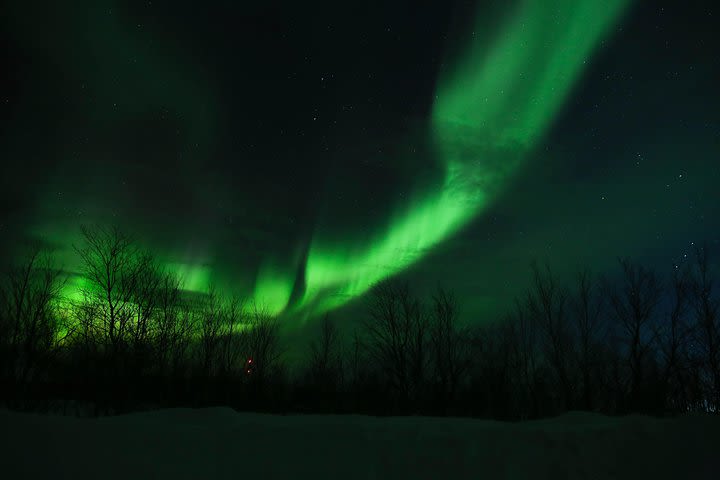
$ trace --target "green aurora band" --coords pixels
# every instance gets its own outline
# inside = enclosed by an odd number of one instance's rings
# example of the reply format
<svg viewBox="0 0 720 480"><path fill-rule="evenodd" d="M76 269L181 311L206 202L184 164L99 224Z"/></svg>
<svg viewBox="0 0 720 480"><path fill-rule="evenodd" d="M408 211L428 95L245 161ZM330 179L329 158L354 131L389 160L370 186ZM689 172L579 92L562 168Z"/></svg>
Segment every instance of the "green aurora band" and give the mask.
<svg viewBox="0 0 720 480"><path fill-rule="evenodd" d="M485 19L477 18L476 30L452 67L441 73L429 122L433 148L444 169L444 176L433 189L419 193L393 215L386 227L363 239L340 238L329 234L330 224L315 229L303 260L264 262L258 270L247 304L258 304L274 315L286 313L304 318L312 317L341 306L366 292L377 283L406 269L481 214L505 187L556 116L594 53L616 24L631 0L519 0L495 35L478 35ZM176 274L186 291L207 293L216 280L212 262L200 262L192 255L179 259L171 255L163 260L165 269ZM83 283L74 254L67 248L60 259L68 278L63 295L76 300ZM36 227L37 236L52 238L67 246L80 244L80 236L55 224Z"/></svg>
<svg viewBox="0 0 720 480"><path fill-rule="evenodd" d="M522 164L523 159L550 125L594 52L629 4L629 0L525 0L518 5L499 35L490 45L478 36L467 46L455 68L441 76L430 122L436 148L445 168L445 176L440 189L428 193L396 217L388 228L366 243L334 242L317 235L313 239L305 268L305 293L295 309L311 308L315 314L338 307L365 292L378 282L410 266L432 248L455 233L484 210Z"/></svg>

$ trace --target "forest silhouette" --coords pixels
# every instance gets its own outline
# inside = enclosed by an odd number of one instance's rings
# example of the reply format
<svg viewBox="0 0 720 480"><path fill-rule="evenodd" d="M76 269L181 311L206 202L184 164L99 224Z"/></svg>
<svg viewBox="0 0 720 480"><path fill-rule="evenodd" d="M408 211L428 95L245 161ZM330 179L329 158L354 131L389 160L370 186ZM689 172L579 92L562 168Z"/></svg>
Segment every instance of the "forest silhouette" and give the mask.
<svg viewBox="0 0 720 480"><path fill-rule="evenodd" d="M278 319L262 307L212 289L206 294L187 294L175 274L163 270L157 258L118 228L82 227L82 243L74 247L82 266L82 285L70 299L63 296L64 278L51 253L36 248L4 273L0 298L0 402L10 409L76 415L104 415L167 407L224 405L239 410L279 413L352 413L376 415L466 416L507 420L537 419L578 409L614 415L637 413L668 417L686 412L717 412L720 404L720 304L706 248L696 248L692 262L672 268L668 278L628 259L619 259L620 275L611 280L581 270L571 282L561 282L548 265L532 265L530 287L502 320L469 326L460 322L460 305L452 293L439 287L428 299L415 295L408 284L390 279L377 285L365 297L363 321L353 325L331 315L322 319L319 336L306 345L303 364L288 365L287 342Z"/></svg>

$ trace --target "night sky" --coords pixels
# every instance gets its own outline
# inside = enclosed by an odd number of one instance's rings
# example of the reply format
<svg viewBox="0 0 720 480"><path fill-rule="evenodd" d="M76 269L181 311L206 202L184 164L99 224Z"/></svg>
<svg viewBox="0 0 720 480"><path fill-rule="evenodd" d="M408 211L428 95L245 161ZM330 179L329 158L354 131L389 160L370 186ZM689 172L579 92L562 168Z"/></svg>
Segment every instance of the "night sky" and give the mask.
<svg viewBox="0 0 720 480"><path fill-rule="evenodd" d="M598 0L297 2L79 0L74 2L11 2L2 9L0 237L6 258L26 241L40 241L54 249L71 283L78 269L72 250L82 224L117 224L158 254L165 266L184 277L186 290L204 292L211 284L258 301L298 325L325 312L350 315L368 289L387 276L407 280L421 293L441 284L455 292L466 321L480 322L497 317L527 285L532 260L547 262L563 277L583 267L612 276L619 256L633 258L667 273L700 243L720 254L720 94L720 54L717 30L720 12L715 2Z"/></svg>

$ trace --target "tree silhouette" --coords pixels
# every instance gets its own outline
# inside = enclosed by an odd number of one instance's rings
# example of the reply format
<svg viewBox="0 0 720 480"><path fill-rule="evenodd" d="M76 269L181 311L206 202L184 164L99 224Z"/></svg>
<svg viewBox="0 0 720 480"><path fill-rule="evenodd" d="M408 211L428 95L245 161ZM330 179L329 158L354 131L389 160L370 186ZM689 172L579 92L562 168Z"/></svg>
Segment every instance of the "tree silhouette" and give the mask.
<svg viewBox="0 0 720 480"><path fill-rule="evenodd" d="M84 244L74 247L82 263L82 273L88 284L82 288L83 304L92 320L88 326L104 341L111 359L115 361L130 343L135 335L139 310L136 303L141 283L150 258L142 254L130 237L121 232L117 227L81 226Z"/></svg>
<svg viewBox="0 0 720 480"><path fill-rule="evenodd" d="M447 413L454 402L457 392L468 372L471 360L469 335L467 331L458 329L458 305L454 295L439 287L432 299L432 311L430 315L429 330L429 335L432 354L432 372L438 385L439 405L440 412Z"/></svg>
<svg viewBox="0 0 720 480"><path fill-rule="evenodd" d="M428 318L419 300L412 295L407 284L384 282L375 287L370 294L368 309L369 316L363 323L367 347L372 360L385 374L391 390L396 394L397 406L401 411L416 407L424 385L428 358L427 351Z"/></svg>
<svg viewBox="0 0 720 480"><path fill-rule="evenodd" d="M208 379L215 374L218 364L218 354L223 327L223 320L222 301L214 286L210 288L209 292L201 301L201 309L199 315L199 349L201 360L201 368L203 376Z"/></svg>
<svg viewBox="0 0 720 480"><path fill-rule="evenodd" d="M627 364L630 370L630 378L627 387L630 398L630 408L636 410L642 406L647 369L647 363L652 360L652 354L656 344L657 336L654 323L656 319L655 314L663 292L659 280L654 272L625 259L621 259L620 263L622 275L619 286L611 291L610 298L613 313L621 329L620 335L624 342L627 349Z"/></svg>
<svg viewBox="0 0 720 480"><path fill-rule="evenodd" d="M682 411L688 408L688 396L685 390L690 381L687 375L690 360L688 348L688 343L692 334L692 330L687 318L690 305L690 281L687 271L673 270L669 292L670 305L664 320L657 328L656 336L658 340L658 348L662 365L661 384L665 403L664 408L670 411Z"/></svg>
<svg viewBox="0 0 720 480"><path fill-rule="evenodd" d="M591 410L595 407L593 399L598 383L597 374L598 358L597 346L605 337L603 317L603 302L597 285L593 282L591 273L587 270L582 270L577 277L576 289L572 302L572 307L575 323L577 346L575 353L576 361L580 374L582 387L581 396L583 409Z"/></svg>
<svg viewBox="0 0 720 480"><path fill-rule="evenodd" d="M546 356L559 384L564 409L572 408L574 400L573 381L570 363L573 356L570 324L567 317L567 306L568 294L566 290L559 285L548 265L543 271L536 264L532 266L533 278L533 284L527 298L527 309L532 321L538 325L543 335Z"/></svg>
<svg viewBox="0 0 720 480"><path fill-rule="evenodd" d="M310 344L310 361L309 369L312 383L319 387L321 390L329 393L339 387L343 379L343 368L342 355L340 341L340 333L336 326L326 314L321 324L320 342L314 341Z"/></svg>
<svg viewBox="0 0 720 480"><path fill-rule="evenodd" d="M692 282L693 296L692 304L695 318L695 342L698 347L701 356L702 376L707 385L708 397L707 402L710 407L717 410L720 405L720 302L714 289L714 282L710 268L708 248L697 248L695 252L694 277Z"/></svg>
<svg viewBox="0 0 720 480"><path fill-rule="evenodd" d="M33 246L21 264L12 266L7 271L1 288L0 321L0 369L3 381L13 387L17 396L16 401L22 401L28 392L29 385L34 382L56 353L60 343L68 332L60 329L67 326L60 323L59 313L54 307L59 299L61 290L64 283L61 279L61 271L54 266L52 258L38 247Z"/></svg>

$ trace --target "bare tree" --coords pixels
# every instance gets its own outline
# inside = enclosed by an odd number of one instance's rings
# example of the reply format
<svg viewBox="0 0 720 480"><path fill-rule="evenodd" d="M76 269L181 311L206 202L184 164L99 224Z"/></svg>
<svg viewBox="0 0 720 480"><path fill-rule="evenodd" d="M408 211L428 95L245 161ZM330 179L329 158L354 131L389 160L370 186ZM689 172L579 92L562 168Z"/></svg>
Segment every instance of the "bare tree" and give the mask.
<svg viewBox="0 0 720 480"><path fill-rule="evenodd" d="M364 346L359 332L356 329L353 333L353 337L350 352L349 365L353 389L357 389L360 383L363 370L361 363L362 363L363 352Z"/></svg>
<svg viewBox="0 0 720 480"><path fill-rule="evenodd" d="M284 351L280 342L279 325L277 318L269 313L264 307L254 304L247 319L247 325L242 333L244 341L243 345L246 359L253 361L250 376L251 381L257 388L262 389L270 379L280 374L281 366L281 359Z"/></svg>
<svg viewBox="0 0 720 480"><path fill-rule="evenodd" d="M572 408L574 401L574 382L570 366L570 361L573 355L572 348L572 334L567 317L567 303L568 295L565 289L558 285L548 265L542 271L535 263L532 268L533 272L533 283L527 298L527 310L532 320L536 322L543 334L546 358L554 372L560 387L564 409Z"/></svg>
<svg viewBox="0 0 720 480"><path fill-rule="evenodd" d="M508 418L498 411L498 407L506 410L510 402L501 400L511 398L510 391L510 342L505 342L501 340L502 335L507 332L507 324L504 323L500 326L496 325L476 327L471 333L470 339L470 352L473 359L469 375L470 379L468 390L461 397L464 408L479 416L498 418Z"/></svg>
<svg viewBox="0 0 720 480"><path fill-rule="evenodd" d="M177 375L186 362L191 341L196 327L195 323L197 316L193 310L181 297L181 280L169 272L163 272L161 276L157 291L155 327L153 333L154 350L156 357L156 364L161 375Z"/></svg>
<svg viewBox="0 0 720 480"><path fill-rule="evenodd" d="M446 412L455 400L456 394L464 378L467 374L470 367L469 336L467 331L458 329L458 306L455 297L450 293L439 287L433 297L433 307L430 321L429 334L432 351L433 371L436 380L439 384L441 407Z"/></svg>
<svg viewBox="0 0 720 480"><path fill-rule="evenodd" d="M412 296L407 285L384 282L375 287L371 293L369 301L369 317L363 324L367 340L367 346L372 359L378 366L380 370L385 372L391 388L398 394L402 409L406 408L417 400L423 385L427 361L426 349L428 322L427 316L418 299Z"/></svg>
<svg viewBox="0 0 720 480"><path fill-rule="evenodd" d="M317 388L323 393L335 393L343 381L343 366L339 332L336 326L326 314L321 325L320 341L312 341L310 345L310 364L309 368L310 380L316 389Z"/></svg>
<svg viewBox="0 0 720 480"><path fill-rule="evenodd" d="M688 275L685 271L673 270L669 292L670 296L670 304L666 320L656 327L656 333L662 364L662 388L664 392L665 408L674 411L684 411L687 407L687 396L684 391L688 382L687 371L689 367L688 344L692 331L686 317L689 309L690 293L690 287Z"/></svg>
<svg viewBox="0 0 720 480"><path fill-rule="evenodd" d="M519 405L517 409L521 418L534 417L539 416L539 405L536 385L540 368L540 344L537 324L531 320L525 308L520 301L516 301L515 310L506 317L504 327L497 329L497 343L503 359L510 364L501 368L509 372L511 387L513 394L519 397L516 401Z"/></svg>
<svg viewBox="0 0 720 480"><path fill-rule="evenodd" d="M148 356L152 342L151 336L156 327L155 322L157 318L156 314L161 296L160 290L163 286L166 275L162 273L158 264L154 257L148 253L142 253L137 260L137 277L135 289L132 298L134 314L134 318L130 325L131 344L139 361L143 363Z"/></svg>
<svg viewBox="0 0 720 480"><path fill-rule="evenodd" d="M243 302L236 297L233 297L223 305L221 312L222 317L219 344L219 368L223 375L230 376L240 372L244 365L242 357L243 340L242 331L245 327L246 319Z"/></svg>
<svg viewBox="0 0 720 480"><path fill-rule="evenodd" d="M146 266L146 257L142 256L132 240L115 227L108 228L99 226L88 227L84 225L81 229L84 245L74 247L82 262L82 273L88 284L82 289L84 314L92 329L96 330L104 341L111 358L115 359L132 339L133 329L133 322L136 318L136 299L140 280Z"/></svg>
<svg viewBox="0 0 720 480"><path fill-rule="evenodd" d="M223 320L222 301L219 295L213 286L202 301L202 306L199 313L199 348L201 367L202 372L205 378L209 378L215 374L218 366L218 353L223 326Z"/></svg>
<svg viewBox="0 0 720 480"><path fill-rule="evenodd" d="M714 290L714 283L710 269L709 257L707 248L697 248L695 252L695 260L694 277L692 282L693 296L692 306L695 319L695 342L699 349L702 360L703 372L703 378L707 379L708 403L708 408L715 411L720 411L720 302Z"/></svg>
<svg viewBox="0 0 720 480"><path fill-rule="evenodd" d="M2 297L4 301L2 307L2 338L5 367L5 374L21 387L32 381L39 370L57 350L61 336L57 301L63 285L60 270L56 268L50 255L38 248L33 248L21 264L10 267L5 279Z"/></svg>
<svg viewBox="0 0 720 480"><path fill-rule="evenodd" d="M612 310L621 330L621 334L627 348L627 362L630 369L630 381L629 388L631 407L636 408L640 406L638 402L644 386L647 362L651 360L651 353L656 343L657 336L653 323L655 319L655 312L663 293L659 280L654 272L641 266L637 266L625 259L621 259L620 264L622 271L619 288L612 289L610 295Z"/></svg>
<svg viewBox="0 0 720 480"><path fill-rule="evenodd" d="M156 364L161 374L164 375L168 373L170 363L173 349L173 344L177 337L177 333L179 325L180 309L180 279L167 273L161 276L157 294L157 316L156 327L153 338L155 344L154 349L156 356Z"/></svg>
<svg viewBox="0 0 720 480"><path fill-rule="evenodd" d="M573 299L573 311L577 342L577 348L575 352L577 363L580 373L582 385L582 403L584 409L591 411L594 407L593 400L596 380L594 376L597 359L596 345L602 341L604 334L603 329L604 325L602 321L603 303L597 287L593 281L591 273L587 270L583 270L578 274L576 290Z"/></svg>

